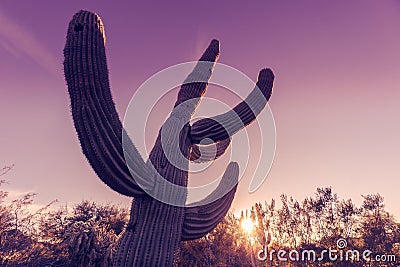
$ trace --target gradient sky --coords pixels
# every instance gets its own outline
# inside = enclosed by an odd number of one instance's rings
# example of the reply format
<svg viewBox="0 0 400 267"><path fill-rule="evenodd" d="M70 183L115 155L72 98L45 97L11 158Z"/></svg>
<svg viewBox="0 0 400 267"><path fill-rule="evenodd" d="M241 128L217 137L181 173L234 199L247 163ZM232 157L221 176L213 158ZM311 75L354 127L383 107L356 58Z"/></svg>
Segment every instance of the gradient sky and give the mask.
<svg viewBox="0 0 400 267"><path fill-rule="evenodd" d="M68 23L76 11L86 9L98 13L104 22L107 36L107 52L113 96L119 112L122 116L135 90L150 76L168 66L197 59L213 37L221 41L220 62L231 65L255 80L259 69L271 66L276 76L273 95L270 104L275 119L277 135L277 147L275 160L269 176L261 188L253 194L247 193L248 181L241 182L233 204L235 210L246 208L258 201L269 200L285 193L300 200L313 194L317 187L330 186L343 198L351 198L360 205L362 194L379 193L385 197L386 208L400 219L400 164L400 108L398 102L400 98L400 2L395 0L381 1L366 0L352 1L259 1L223 4L222 2L204 1L197 3L185 1L140 3L101 1L0 1L0 166L15 164L14 170L5 177L11 183L5 187L14 196L30 191L37 192L36 205L42 205L56 198L62 203L72 204L84 199L129 205L129 198L118 195L100 182L81 153L69 110L69 99L62 71L63 51Z"/></svg>

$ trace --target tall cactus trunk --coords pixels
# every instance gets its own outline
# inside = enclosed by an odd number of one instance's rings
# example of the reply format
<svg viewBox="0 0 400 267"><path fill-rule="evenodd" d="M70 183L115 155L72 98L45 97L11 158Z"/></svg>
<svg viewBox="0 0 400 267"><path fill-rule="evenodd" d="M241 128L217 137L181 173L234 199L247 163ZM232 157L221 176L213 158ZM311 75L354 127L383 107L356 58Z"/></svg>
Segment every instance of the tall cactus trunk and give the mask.
<svg viewBox="0 0 400 267"><path fill-rule="evenodd" d="M238 163L230 162L217 188L203 200L193 204L189 207L185 206L187 191L189 161L201 162L213 160L223 154L230 143L230 136L224 128L212 118L201 119L190 127L189 121L202 96L205 92L215 63L219 55L219 41L213 40L200 59L198 64L188 78L186 83L181 86L173 112L163 125L147 162L143 161L138 151L130 140L122 127L111 96L105 50L105 37L103 24L99 16L87 11L80 11L74 15L69 25L64 53L64 71L70 96L72 116L82 149L90 164L101 180L118 193L135 198L132 203L130 222L118 244L114 259L114 266L173 266L174 258L179 242L199 238L207 234L224 218L230 207L236 191L239 172ZM220 121L225 121L232 129L232 134L253 121L267 102L272 92L272 84L274 77L271 70L265 69L259 73L257 85L253 91L262 93L261 97L250 94L246 103L242 102L232 110L220 115ZM203 150L200 154L199 143L205 138L213 141L217 148L216 155ZM155 176L184 189L177 193L156 180ZM167 204L153 198L148 192L153 192L179 204ZM124 138L128 139L129 170L122 143ZM167 143L167 149L161 145L161 132ZM171 163L166 155L168 151L177 162ZM239 116L240 122L232 120L232 112ZM249 105L256 106L258 111L253 113ZM168 140L175 140L178 135L178 144L173 144ZM175 108L186 101L183 109Z"/></svg>
<svg viewBox="0 0 400 267"><path fill-rule="evenodd" d="M183 207L178 207L158 202L158 201L149 197L134 199L132 203L131 213L131 217L127 228L119 242L116 253L114 257L114 266L173 266L175 253L181 240L182 226L185 212Z"/></svg>
<svg viewBox="0 0 400 267"><path fill-rule="evenodd" d="M130 218L127 228L119 242L114 259L114 266L173 266L175 253L182 238L182 229L185 213L185 207L174 206L160 202L148 196L134 199L132 203ZM163 174L172 177L174 184L187 185L188 177L188 172L176 168L172 165L163 163L160 159L165 159L161 145L160 134L150 154L149 160L152 165ZM183 132L180 136L180 148L187 157L190 151L190 143L187 137L187 133Z"/></svg>

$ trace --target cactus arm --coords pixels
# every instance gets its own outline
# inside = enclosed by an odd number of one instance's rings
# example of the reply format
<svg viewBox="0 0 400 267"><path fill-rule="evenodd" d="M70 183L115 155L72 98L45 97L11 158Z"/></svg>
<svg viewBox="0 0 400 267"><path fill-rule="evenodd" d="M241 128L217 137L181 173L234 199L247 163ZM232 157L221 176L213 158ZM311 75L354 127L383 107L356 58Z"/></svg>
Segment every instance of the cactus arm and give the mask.
<svg viewBox="0 0 400 267"><path fill-rule="evenodd" d="M199 104L202 97L206 91L208 84L210 78L215 64L218 59L219 55L219 41L214 39L212 41L199 60L193 70L184 81L179 91L178 96L171 115L174 114L174 111L182 110L186 113L185 116L191 117ZM183 107L177 109L176 107L182 104Z"/></svg>
<svg viewBox="0 0 400 267"><path fill-rule="evenodd" d="M105 50L105 38L103 25L98 15L85 11L79 11L70 22L64 52L64 71L70 97L73 120L83 152L100 179L117 192L134 197L129 224L118 243L113 262L114 266L173 266L174 255L181 240L191 240L203 236L213 229L224 217L230 208L237 188L239 169L237 163L230 163L227 168L217 189L201 201L185 207L171 205L147 196L146 192L166 189L161 182L158 188L152 177L159 174L166 180L182 187L187 188L189 160L207 161L221 156L229 146L231 135L255 119L268 100L272 91L273 73L269 70L261 71L257 85L261 90L254 90L247 99L249 104L241 103L230 112L194 123L194 130L189 126L190 119L204 94L219 54L219 41L213 40L182 85L173 110L161 130L146 164L124 130L113 103L109 82ZM169 161L167 155L172 149L172 159L181 165L175 165ZM200 142L206 138L211 138L212 142ZM222 125L227 126L226 130L214 121L219 121ZM236 114L240 117L239 124L234 118ZM165 143L161 143L161 137L166 137ZM182 198L186 201L186 189ZM172 192L158 191L166 195ZM177 132L183 124L183 130ZM164 130L165 136L160 134ZM123 139L125 151L122 147Z"/></svg>
<svg viewBox="0 0 400 267"><path fill-rule="evenodd" d="M181 239L184 241L200 238L208 233L224 218L232 203L237 187L239 168L237 163L231 162L228 166L219 185L211 194L201 201L193 204L190 206L185 208L185 215L182 230L182 235ZM223 196L227 189L231 190ZM214 199L218 199L209 203L208 202ZM201 204L206 203L208 204Z"/></svg>
<svg viewBox="0 0 400 267"><path fill-rule="evenodd" d="M184 81L179 91L177 100L174 106L174 110L171 115L175 113L186 113L177 115L179 116L185 116L187 120L192 116L207 88L209 79L210 79L215 63L218 60L220 51L219 46L219 41L214 39L211 42L208 47L198 61L198 62L193 70ZM189 159L198 163L216 159L224 153L230 143L230 138L216 144L216 148L208 146L200 146L196 144L193 144ZM183 107L175 108L181 105L185 105Z"/></svg>
<svg viewBox="0 0 400 267"><path fill-rule="evenodd" d="M190 136L193 143L197 144L206 138L212 139L215 143L228 138L241 129L251 123L266 105L271 95L272 91L274 76L270 69L262 69L259 74L256 86L244 101L240 103L231 110L223 114L218 115L214 117L202 119L194 123L191 128ZM237 119L238 116L240 120Z"/></svg>
<svg viewBox="0 0 400 267"><path fill-rule="evenodd" d="M190 160L196 163L201 163L217 159L222 155L224 154L226 150L229 146L231 141L229 137L228 139L223 140L214 144L208 145L203 145L193 144L191 148L192 148L189 160Z"/></svg>
<svg viewBox="0 0 400 267"><path fill-rule="evenodd" d="M103 182L119 193L129 196L139 197L145 195L144 191L137 185L130 173L125 161L122 145L122 134L126 134L123 129L113 102L109 84L105 50L105 39L103 25L99 17L95 14L85 11L80 11L74 16L69 25L66 44L64 51L64 71L71 102L71 109L76 130L84 153L93 169ZM134 174L142 177L148 175L148 170L138 151L132 144L130 152L136 166Z"/></svg>

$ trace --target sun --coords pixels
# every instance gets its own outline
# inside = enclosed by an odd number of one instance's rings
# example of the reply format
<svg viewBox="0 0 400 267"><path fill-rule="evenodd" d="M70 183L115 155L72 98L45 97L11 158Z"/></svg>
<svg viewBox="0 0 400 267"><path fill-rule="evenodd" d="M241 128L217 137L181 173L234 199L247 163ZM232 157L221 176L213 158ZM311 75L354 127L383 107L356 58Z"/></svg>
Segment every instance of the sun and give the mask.
<svg viewBox="0 0 400 267"><path fill-rule="evenodd" d="M244 219L246 220L243 220L241 225L243 230L248 233L251 233L255 225L252 221L253 220L248 219Z"/></svg>

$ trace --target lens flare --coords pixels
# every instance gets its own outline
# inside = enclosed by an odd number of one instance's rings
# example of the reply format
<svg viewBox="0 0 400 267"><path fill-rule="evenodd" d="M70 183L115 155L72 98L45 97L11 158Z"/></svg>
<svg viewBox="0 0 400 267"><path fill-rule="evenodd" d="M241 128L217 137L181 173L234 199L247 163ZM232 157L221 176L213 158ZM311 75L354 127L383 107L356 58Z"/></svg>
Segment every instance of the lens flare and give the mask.
<svg viewBox="0 0 400 267"><path fill-rule="evenodd" d="M251 221L253 220L247 219L246 219L242 221L242 225L241 225L243 230L248 233L251 233L255 225L255 223Z"/></svg>

